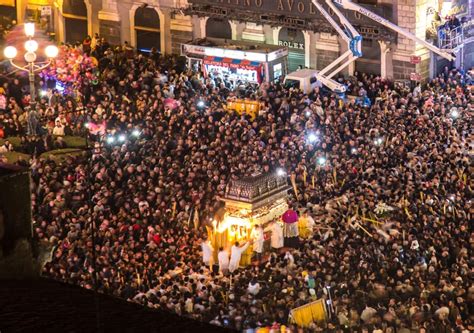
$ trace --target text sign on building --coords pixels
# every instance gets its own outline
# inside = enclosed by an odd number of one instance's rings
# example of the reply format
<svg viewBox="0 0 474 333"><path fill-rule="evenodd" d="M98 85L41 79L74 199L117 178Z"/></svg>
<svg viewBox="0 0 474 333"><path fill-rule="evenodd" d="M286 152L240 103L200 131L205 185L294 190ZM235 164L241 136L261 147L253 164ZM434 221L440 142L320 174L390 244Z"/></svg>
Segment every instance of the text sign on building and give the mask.
<svg viewBox="0 0 474 333"><path fill-rule="evenodd" d="M410 62L413 64L419 64L421 61L421 57L419 56L411 56L410 58Z"/></svg>
<svg viewBox="0 0 474 333"><path fill-rule="evenodd" d="M283 40L279 40L278 43L279 46L283 46L287 47L291 49L295 49L304 50L305 48L304 43L288 41Z"/></svg>
<svg viewBox="0 0 474 333"><path fill-rule="evenodd" d="M276 14L300 18L313 19L318 18L322 19L323 17L311 0L188 0L188 3L192 4L211 5L207 8L211 13L214 7L251 11L256 13L269 14ZM364 7L390 20L392 13L388 6L380 5L376 6L364 5ZM355 17L352 11L347 11L347 17L352 21L364 21L374 23L373 21L363 16L359 17ZM325 4L322 1L321 4L326 10L330 11L330 8Z"/></svg>

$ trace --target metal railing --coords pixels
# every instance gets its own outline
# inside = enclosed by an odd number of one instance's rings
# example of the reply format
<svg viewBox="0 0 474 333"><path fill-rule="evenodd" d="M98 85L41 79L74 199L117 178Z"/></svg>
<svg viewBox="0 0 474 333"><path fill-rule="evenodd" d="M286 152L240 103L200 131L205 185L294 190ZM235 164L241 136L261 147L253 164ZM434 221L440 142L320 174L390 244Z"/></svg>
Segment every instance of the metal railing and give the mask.
<svg viewBox="0 0 474 333"><path fill-rule="evenodd" d="M463 29L462 25L461 25L451 28L447 26L441 27L438 30L438 44L439 48L444 49L451 49L453 50L459 47L463 44Z"/></svg>

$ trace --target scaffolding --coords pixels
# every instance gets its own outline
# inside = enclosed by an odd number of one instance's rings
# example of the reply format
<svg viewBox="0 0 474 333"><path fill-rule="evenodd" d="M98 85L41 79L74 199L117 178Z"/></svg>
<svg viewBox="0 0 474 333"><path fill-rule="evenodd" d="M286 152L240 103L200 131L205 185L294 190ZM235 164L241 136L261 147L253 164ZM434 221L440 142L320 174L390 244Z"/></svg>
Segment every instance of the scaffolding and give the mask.
<svg viewBox="0 0 474 333"><path fill-rule="evenodd" d="M455 52L463 46L463 28L461 24L455 27L450 27L445 25L438 28L438 47L441 49L449 49Z"/></svg>

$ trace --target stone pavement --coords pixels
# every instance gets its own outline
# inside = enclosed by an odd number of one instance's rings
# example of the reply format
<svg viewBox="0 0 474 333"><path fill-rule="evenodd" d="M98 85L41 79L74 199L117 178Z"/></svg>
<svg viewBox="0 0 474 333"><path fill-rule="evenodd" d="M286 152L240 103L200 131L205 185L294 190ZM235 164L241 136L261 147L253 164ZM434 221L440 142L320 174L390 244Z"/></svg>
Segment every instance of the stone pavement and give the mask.
<svg viewBox="0 0 474 333"><path fill-rule="evenodd" d="M0 281L0 333L15 332L98 332L97 326L94 297L92 292L81 288L46 279L41 279L32 281ZM104 332L180 332L231 332L222 328L188 319L163 311L153 310L115 298L103 295L98 295L101 312L100 329Z"/></svg>

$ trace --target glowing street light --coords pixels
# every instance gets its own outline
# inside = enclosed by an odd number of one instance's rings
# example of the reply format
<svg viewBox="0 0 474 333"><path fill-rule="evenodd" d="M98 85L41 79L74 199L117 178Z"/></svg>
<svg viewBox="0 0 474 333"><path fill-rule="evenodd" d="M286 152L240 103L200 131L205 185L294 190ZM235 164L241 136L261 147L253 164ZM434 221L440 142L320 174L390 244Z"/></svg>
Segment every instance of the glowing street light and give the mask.
<svg viewBox="0 0 474 333"><path fill-rule="evenodd" d="M58 53L59 53L59 49L54 45L48 45L45 49L45 54L49 59L57 57Z"/></svg>
<svg viewBox="0 0 474 333"><path fill-rule="evenodd" d="M35 24L31 22L24 24L24 31L26 36L31 38L34 37L35 31Z"/></svg>
<svg viewBox="0 0 474 333"><path fill-rule="evenodd" d="M4 50L4 56L8 59L10 60L16 57L17 53L17 49L15 47L11 46L6 46Z"/></svg>
<svg viewBox="0 0 474 333"><path fill-rule="evenodd" d="M53 45L50 45L45 48L45 53L49 60L45 65L40 66L35 63L37 56L35 52L38 50L39 46L38 42L32 39L35 33L35 27L34 23L25 23L25 35L30 38L25 42L24 46L26 51L24 58L27 63L27 66L20 66L14 63L13 60L17 55L18 51L14 46L9 46L5 47L4 52L5 57L9 60L11 65L16 68L20 70L28 72L29 76L31 100L32 105L35 101L36 97L35 90L34 74L39 71L43 70L51 64L53 58L57 56L59 51L57 47Z"/></svg>
<svg viewBox="0 0 474 333"><path fill-rule="evenodd" d="M27 40L24 45L26 51L32 53L37 51L39 46L37 42L34 40Z"/></svg>

